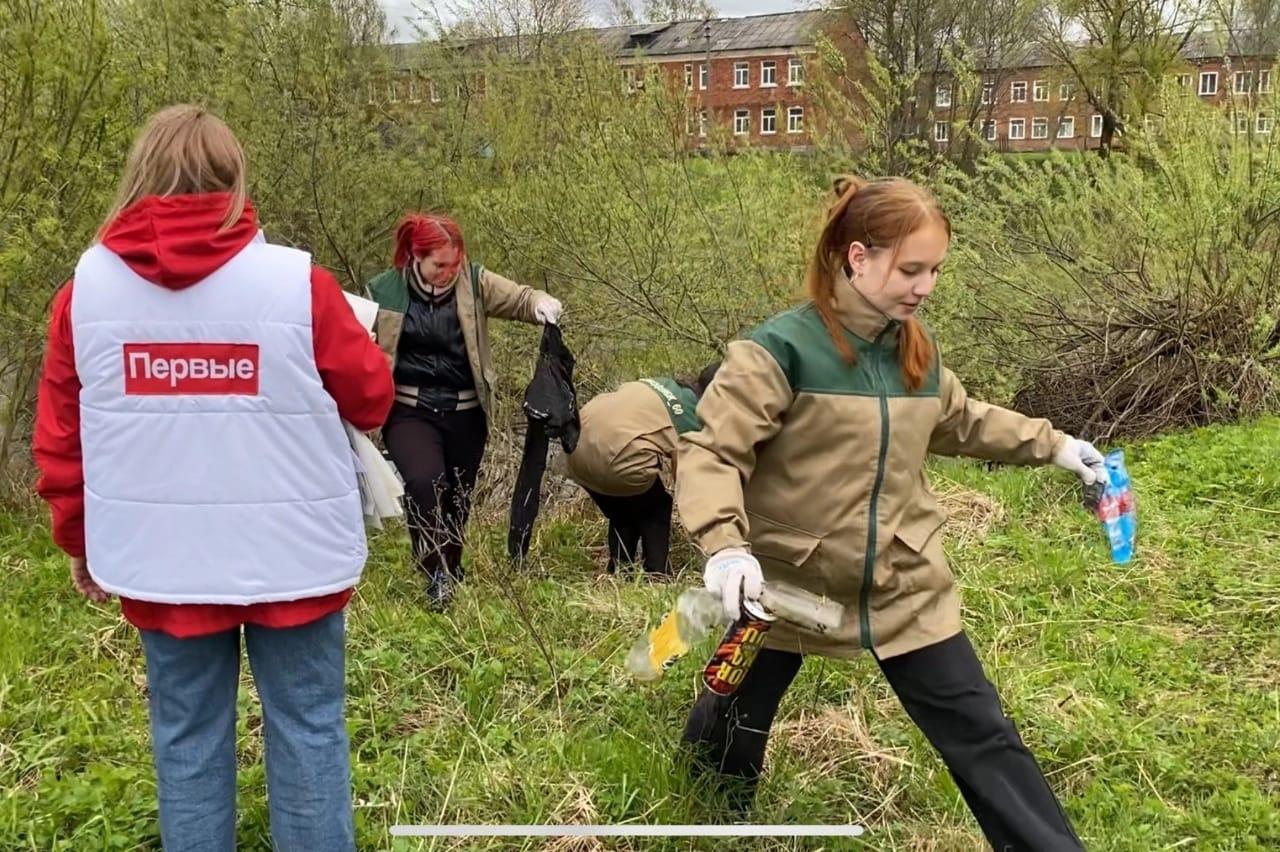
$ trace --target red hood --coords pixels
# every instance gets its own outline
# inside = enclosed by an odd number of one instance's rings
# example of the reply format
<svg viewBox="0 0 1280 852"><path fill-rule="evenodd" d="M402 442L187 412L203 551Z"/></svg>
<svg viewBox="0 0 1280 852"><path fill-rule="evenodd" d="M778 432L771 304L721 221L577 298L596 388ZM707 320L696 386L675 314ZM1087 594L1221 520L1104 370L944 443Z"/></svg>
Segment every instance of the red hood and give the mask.
<svg viewBox="0 0 1280 852"><path fill-rule="evenodd" d="M203 280L242 250L258 233L256 213L247 199L242 214L229 228L222 228L232 196L228 193L203 193L199 194L146 197L122 211L107 228L102 240L103 245L124 260L132 270L152 283L174 290L183 289Z"/></svg>

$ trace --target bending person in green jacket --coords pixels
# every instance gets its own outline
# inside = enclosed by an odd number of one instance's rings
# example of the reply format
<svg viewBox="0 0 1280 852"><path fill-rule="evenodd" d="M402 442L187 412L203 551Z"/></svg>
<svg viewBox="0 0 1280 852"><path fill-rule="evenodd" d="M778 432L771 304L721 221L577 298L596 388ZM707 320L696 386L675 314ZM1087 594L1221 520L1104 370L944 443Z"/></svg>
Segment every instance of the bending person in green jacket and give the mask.
<svg viewBox="0 0 1280 852"><path fill-rule="evenodd" d="M619 563L633 563L642 546L645 571L656 576L669 573L672 500L661 479L663 467L675 474L675 456L680 434L702 428L696 414L696 405L720 365L718 361L706 367L696 379L650 378L625 383L614 391L593 397L581 410L581 433L577 447L567 460L569 476L585 488L608 521L608 571L613 574Z"/></svg>
<svg viewBox="0 0 1280 852"><path fill-rule="evenodd" d="M415 566L426 575L428 602L435 608L446 608L462 575L462 551L471 498L487 440L488 420L494 409L493 385L495 378L486 319L494 317L536 324L557 322L562 309L559 301L545 293L513 282L468 260L459 226L445 216L408 214L396 230L394 267L370 281L368 295L380 305L375 328L376 340L392 362L397 398L382 431L383 441L405 484L407 517Z"/></svg>

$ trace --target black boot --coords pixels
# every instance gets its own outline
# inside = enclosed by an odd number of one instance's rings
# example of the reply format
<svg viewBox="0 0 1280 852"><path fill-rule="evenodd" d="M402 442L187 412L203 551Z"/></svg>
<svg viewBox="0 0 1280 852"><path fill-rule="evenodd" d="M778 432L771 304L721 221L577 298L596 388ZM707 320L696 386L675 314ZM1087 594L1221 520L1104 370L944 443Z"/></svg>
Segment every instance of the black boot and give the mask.
<svg viewBox="0 0 1280 852"><path fill-rule="evenodd" d="M726 804L726 817L729 821L748 819L763 769L768 737L781 699L798 672L802 659L800 655L774 649L763 649L736 692L728 696L720 696L704 688L689 714L682 737L683 744L690 754L695 777L710 777L711 786Z"/></svg>
<svg viewBox="0 0 1280 852"><path fill-rule="evenodd" d="M428 608L437 612L443 612L448 609L454 597L457 583L447 570L441 569L436 569L426 574L426 599Z"/></svg>

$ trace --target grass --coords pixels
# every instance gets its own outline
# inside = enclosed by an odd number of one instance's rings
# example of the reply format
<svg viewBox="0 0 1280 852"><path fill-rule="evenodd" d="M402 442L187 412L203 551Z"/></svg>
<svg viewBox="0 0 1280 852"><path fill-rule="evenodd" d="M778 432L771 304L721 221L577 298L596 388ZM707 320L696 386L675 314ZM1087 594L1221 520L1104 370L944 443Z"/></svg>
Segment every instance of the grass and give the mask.
<svg viewBox="0 0 1280 852"><path fill-rule="evenodd" d="M967 628L1007 706L1090 849L1275 849L1280 840L1280 420L1165 437L1129 449L1142 513L1139 557L1128 567L1110 563L1097 524L1075 506L1076 493L1065 474L940 462L933 480L952 512L947 548L963 590ZM577 504L542 523L535 547L540 560L528 576L510 578L495 557L505 537L498 523L474 527L470 580L447 616L424 612L399 533L380 537L349 616L349 710L360 848L391 848L388 826L406 822L697 822L717 819L717 802L673 767L676 739L696 689L697 659L685 659L655 688L630 684L620 666L627 646L699 573L687 549L679 585L599 577L603 526ZM158 848L139 640L113 605L92 606L75 596L43 523L19 511L0 520L0 596L0 836L6 849ZM624 849L805 849L964 850L981 848L981 839L944 767L903 713L871 660L841 663L810 660L783 704L755 817L760 822L860 823L869 829L862 841L465 842L435 848ZM240 848L269 849L258 705L246 676L240 707ZM518 599L550 653L545 659L513 603Z"/></svg>

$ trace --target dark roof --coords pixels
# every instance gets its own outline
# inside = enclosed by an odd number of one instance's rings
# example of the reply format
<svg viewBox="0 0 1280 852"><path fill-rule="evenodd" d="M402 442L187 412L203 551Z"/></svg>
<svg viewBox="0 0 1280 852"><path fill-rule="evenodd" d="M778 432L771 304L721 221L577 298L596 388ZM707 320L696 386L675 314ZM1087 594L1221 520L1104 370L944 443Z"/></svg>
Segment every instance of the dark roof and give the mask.
<svg viewBox="0 0 1280 852"><path fill-rule="evenodd" d="M1189 60L1198 60L1220 58L1227 56L1274 56L1277 52L1277 39L1273 36L1249 30L1233 33L1217 30L1192 33L1181 52L1182 57Z"/></svg>
<svg viewBox="0 0 1280 852"><path fill-rule="evenodd" d="M1277 53L1276 40L1253 32L1238 32L1233 35L1226 32L1209 30L1192 33L1179 53L1182 58L1191 62L1223 58L1227 56L1240 57L1273 56ZM980 63L981 70L993 71L999 68L1013 70L1027 68L1053 67L1061 64L1040 45L1029 45L1019 55L1009 57L1003 62ZM1076 48L1086 48L1089 44L1086 40L1076 43Z"/></svg>
<svg viewBox="0 0 1280 852"><path fill-rule="evenodd" d="M715 52L805 47L814 46L816 30L824 13L820 11L798 11L734 18L710 18L711 49ZM704 54L707 49L703 20L617 26L579 30L568 35L596 40L607 54L622 57L642 55L652 57ZM480 49L496 50L500 53L519 53L516 37L503 37L495 39L454 40L450 46L463 52ZM389 45L392 64L410 68L427 44L410 42ZM532 43L533 37L525 35L523 42Z"/></svg>
<svg viewBox="0 0 1280 852"><path fill-rule="evenodd" d="M820 11L797 11L737 18L710 18L710 49L716 52L804 47L815 44L815 34L824 13ZM655 24L610 27L592 30L607 53L620 56L641 55L654 57L705 53L707 49L706 30L707 22L695 20Z"/></svg>

